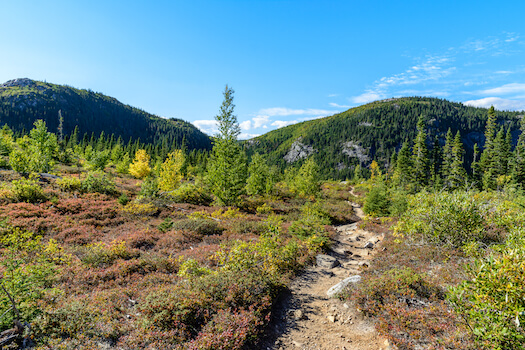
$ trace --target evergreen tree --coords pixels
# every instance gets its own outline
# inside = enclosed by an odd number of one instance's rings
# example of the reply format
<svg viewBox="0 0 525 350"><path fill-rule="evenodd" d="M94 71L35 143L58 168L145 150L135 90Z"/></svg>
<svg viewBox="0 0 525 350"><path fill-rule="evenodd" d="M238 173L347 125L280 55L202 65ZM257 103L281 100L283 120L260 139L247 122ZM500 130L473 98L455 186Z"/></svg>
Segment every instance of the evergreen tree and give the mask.
<svg viewBox="0 0 525 350"><path fill-rule="evenodd" d="M211 190L217 199L217 202L222 205L233 205L237 204L246 184L247 173L246 158L244 153L237 142L237 138L240 132L240 128L236 117L233 113L234 109L233 98L234 91L226 85L224 92L224 100L220 109L220 114L215 117L219 128L219 133L214 139L212 152L208 166L208 180L210 184Z"/></svg>
<svg viewBox="0 0 525 350"><path fill-rule="evenodd" d="M424 119L421 115L417 123L417 130L418 132L414 142L414 145L412 151L412 182L415 187L416 192L428 184L429 172L429 164L428 149L426 143L426 139L427 135L425 131L425 123Z"/></svg>
<svg viewBox="0 0 525 350"><path fill-rule="evenodd" d="M22 138L20 143L22 150L18 149L14 149L10 156L10 164L15 171L22 172L48 172L53 169L54 163L53 158L57 155L59 148L57 138L55 134L47 131L46 123L42 120L38 120L34 122L34 127L30 132L29 137L25 136Z"/></svg>
<svg viewBox="0 0 525 350"><path fill-rule="evenodd" d="M411 152L409 142L405 141L402 146L400 150L398 155L397 160L396 170L394 174L394 185L407 189L411 183L411 173L412 169L411 158Z"/></svg>
<svg viewBox="0 0 525 350"><path fill-rule="evenodd" d="M443 159L441 169L441 176L443 180L447 179L450 177L453 159L453 152L452 148L454 143L453 136L451 129L449 128L446 135L445 144L443 148Z"/></svg>
<svg viewBox="0 0 525 350"><path fill-rule="evenodd" d="M480 168L483 172L482 176L483 188L486 189L494 189L496 185L496 181L495 176L496 172L495 167L494 142L495 137L496 133L496 119L495 110L492 105L488 113L488 117L485 129L485 144L483 152L480 158Z"/></svg>
<svg viewBox="0 0 525 350"><path fill-rule="evenodd" d="M512 178L513 182L519 184L523 186L525 183L525 118L522 118L520 122L520 127L521 133L518 139L518 142L513 154L512 173Z"/></svg>
<svg viewBox="0 0 525 350"><path fill-rule="evenodd" d="M433 146L430 155L430 173L432 185L435 187L438 182L440 182L441 177L440 175L441 171L442 159L443 158L442 149L439 142L439 137L438 139L437 134L434 138Z"/></svg>
<svg viewBox="0 0 525 350"><path fill-rule="evenodd" d="M454 189L461 188L465 183L467 176L464 166L464 153L463 144L461 138L459 130L456 134L451 148L452 156L451 162L448 175L445 181L449 189Z"/></svg>
<svg viewBox="0 0 525 350"><path fill-rule="evenodd" d="M259 153L255 153L252 158L252 159L248 168L248 172L249 176L247 180L246 188L246 192L250 195L263 195L269 193L273 184L270 182L270 178L269 169L266 160Z"/></svg>
<svg viewBox="0 0 525 350"><path fill-rule="evenodd" d="M302 196L317 196L320 192L320 179L319 168L313 157L310 157L301 167L298 171L296 176L295 176L293 189L297 193Z"/></svg>
<svg viewBox="0 0 525 350"><path fill-rule="evenodd" d="M479 161L480 151L477 143L475 143L473 147L473 160L471 165L472 171L472 177L475 181L479 181L480 177L479 178L480 170L480 166Z"/></svg>

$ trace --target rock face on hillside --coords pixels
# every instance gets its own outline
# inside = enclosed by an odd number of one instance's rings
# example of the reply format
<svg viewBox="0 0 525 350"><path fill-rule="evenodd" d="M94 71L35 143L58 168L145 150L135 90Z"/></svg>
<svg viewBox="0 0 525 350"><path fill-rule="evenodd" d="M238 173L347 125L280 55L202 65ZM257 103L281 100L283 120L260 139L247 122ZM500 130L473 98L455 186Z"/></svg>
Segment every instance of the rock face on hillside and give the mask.
<svg viewBox="0 0 525 350"><path fill-rule="evenodd" d="M368 151L359 144L361 143L354 141L350 141L342 143L342 152L350 157L355 158L357 158L361 164L370 162L370 158L368 155Z"/></svg>
<svg viewBox="0 0 525 350"><path fill-rule="evenodd" d="M0 84L0 87L14 87L18 86L19 87L32 87L37 85L30 79L26 78L17 78L19 79L10 80L2 84Z"/></svg>
<svg viewBox="0 0 525 350"><path fill-rule="evenodd" d="M311 146L303 144L302 142L302 138L298 138L292 145L289 151L284 157L285 161L288 163L292 163L301 159L306 158L317 151Z"/></svg>

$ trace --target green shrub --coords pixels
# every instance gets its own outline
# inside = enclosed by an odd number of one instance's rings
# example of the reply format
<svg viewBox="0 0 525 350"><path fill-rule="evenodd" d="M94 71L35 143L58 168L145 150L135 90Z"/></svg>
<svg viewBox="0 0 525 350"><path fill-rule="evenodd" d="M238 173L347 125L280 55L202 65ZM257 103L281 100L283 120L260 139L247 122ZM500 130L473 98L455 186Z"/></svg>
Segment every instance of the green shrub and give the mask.
<svg viewBox="0 0 525 350"><path fill-rule="evenodd" d="M109 178L109 176L102 172L89 172L86 178L82 180L81 191L87 193L93 193L95 192L105 194L113 195L117 193L115 184L113 180Z"/></svg>
<svg viewBox="0 0 525 350"><path fill-rule="evenodd" d="M258 241L254 242L236 241L229 247L224 247L216 253L216 258L222 270L237 271L256 271L256 273L266 276L277 283L282 279L284 274L295 270L298 266L297 258L299 253L299 247L294 240L285 245L282 242L279 233L268 233L261 236Z"/></svg>
<svg viewBox="0 0 525 350"><path fill-rule="evenodd" d="M12 181L12 185L13 185L11 189L14 200L18 202L26 202L30 203L43 202L47 200L47 198L42 188L39 184L34 174L28 178L24 178L17 180Z"/></svg>
<svg viewBox="0 0 525 350"><path fill-rule="evenodd" d="M171 218L167 218L160 224L159 224L157 228L160 230L158 231L164 232L162 233L169 231L173 226L173 221Z"/></svg>
<svg viewBox="0 0 525 350"><path fill-rule="evenodd" d="M301 213L299 219L295 221L293 221L289 228L289 232L294 234L300 237L305 238L315 234L320 235L324 235L326 232L324 225L330 225L330 220L328 214L323 211L318 203L306 203L301 209Z"/></svg>
<svg viewBox="0 0 525 350"><path fill-rule="evenodd" d="M13 298L21 317L20 321L30 322L41 313L41 302L46 292L50 291L51 282L57 273L56 267L54 262L60 252L60 248L56 248L56 244L50 249L50 245L43 244L40 236L36 236L31 232L16 228L7 227L4 222L0 222L1 233L0 242L2 249L1 270L0 279L3 286ZM0 294L0 312L2 316L0 320L0 329L4 330L13 326L14 311L12 312L12 302L3 290Z"/></svg>
<svg viewBox="0 0 525 350"><path fill-rule="evenodd" d="M198 205L208 205L212 202L212 198L202 186L198 186L194 184L190 183L185 183L180 186L174 191L170 192L169 196L176 202L181 203L188 203Z"/></svg>
<svg viewBox="0 0 525 350"><path fill-rule="evenodd" d="M158 196L159 190L158 182L156 178L152 177L148 177L143 180L139 194L140 198L155 198Z"/></svg>
<svg viewBox="0 0 525 350"><path fill-rule="evenodd" d="M158 214L159 210L154 204L150 203L139 203L134 201L126 204L122 209L124 212L132 215L141 216L154 216Z"/></svg>
<svg viewBox="0 0 525 350"><path fill-rule="evenodd" d="M124 205L128 204L128 203L130 200L127 194L125 193L123 193L118 199L119 204Z"/></svg>
<svg viewBox="0 0 525 350"><path fill-rule="evenodd" d="M487 201L473 193L457 191L452 193L432 193L422 192L411 197L409 201L408 209L401 217L395 228L396 234L406 235L410 238L420 238L438 244L446 244L458 248L471 241L492 242L503 238L498 236L498 230L504 230L508 224L507 219L498 218L504 213L511 215L511 211L505 210L506 206L500 206L497 200Z"/></svg>
<svg viewBox="0 0 525 350"><path fill-rule="evenodd" d="M204 218L187 218L189 219L184 219L173 222L172 229L178 230L189 231L194 232L200 235L220 235L225 230L215 221L210 219Z"/></svg>
<svg viewBox="0 0 525 350"><path fill-rule="evenodd" d="M92 153L90 158L88 162L88 168L94 170L99 170L103 171L109 162L110 158L110 152L109 150L105 150L103 151L96 151Z"/></svg>
<svg viewBox="0 0 525 350"><path fill-rule="evenodd" d="M512 234L505 246L498 249L487 256L478 258L468 268L469 279L458 286L451 289L449 297L455 307L457 312L463 315L471 328L478 342L483 348L503 350L525 349L525 284L525 229L517 228Z"/></svg>
<svg viewBox="0 0 525 350"><path fill-rule="evenodd" d="M386 271L380 275L371 276L360 284L354 291L347 290L346 293L352 293L359 307L366 315L379 316L388 305L390 303L394 303L399 300L417 300L421 301L436 297L439 299L444 299L444 293L438 288L428 283L425 275L417 273L409 267L396 268ZM343 293L340 297L345 297Z"/></svg>
<svg viewBox="0 0 525 350"><path fill-rule="evenodd" d="M365 202L363 207L363 211L367 214L375 216L388 216L389 214L390 200L389 200L386 186L383 182L373 186L368 194L365 199Z"/></svg>
<svg viewBox="0 0 525 350"><path fill-rule="evenodd" d="M407 194L403 192L399 191L397 191L390 195L390 204L388 210L389 214L394 217L400 217L408 208L408 203Z"/></svg>
<svg viewBox="0 0 525 350"><path fill-rule="evenodd" d="M82 187L82 182L80 178L72 176L65 176L61 178L56 180L56 184L58 185L61 190L70 192L77 191L81 191Z"/></svg>
<svg viewBox="0 0 525 350"><path fill-rule="evenodd" d="M193 277L197 277L209 274L212 272L209 268L201 266L195 259L190 258L186 260L180 265L178 273L178 276L185 278Z"/></svg>
<svg viewBox="0 0 525 350"><path fill-rule="evenodd" d="M124 241L115 241L108 245L101 242L91 244L82 249L80 258L82 262L90 266L95 267L103 267L111 265L115 260L120 259L129 259L134 256L126 247Z"/></svg>

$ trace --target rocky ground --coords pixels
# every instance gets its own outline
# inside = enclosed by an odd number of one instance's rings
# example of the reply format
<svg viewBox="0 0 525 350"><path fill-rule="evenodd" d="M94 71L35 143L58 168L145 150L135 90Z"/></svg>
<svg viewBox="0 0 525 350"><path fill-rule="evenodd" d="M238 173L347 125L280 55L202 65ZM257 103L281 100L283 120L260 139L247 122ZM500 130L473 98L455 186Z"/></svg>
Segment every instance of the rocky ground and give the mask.
<svg viewBox="0 0 525 350"><path fill-rule="evenodd" d="M357 350L366 349L392 349L387 340L378 335L371 320L365 317L352 305L343 302L332 295L345 284L351 284L360 280L360 271L369 266L369 261L380 248L382 236L359 228L358 223L335 227L338 233L329 254L317 256L315 265L309 267L291 284L288 294L282 297L274 313L269 333L259 348L271 350L292 349L311 350L338 349ZM356 204L352 204L357 215L363 217L363 211Z"/></svg>

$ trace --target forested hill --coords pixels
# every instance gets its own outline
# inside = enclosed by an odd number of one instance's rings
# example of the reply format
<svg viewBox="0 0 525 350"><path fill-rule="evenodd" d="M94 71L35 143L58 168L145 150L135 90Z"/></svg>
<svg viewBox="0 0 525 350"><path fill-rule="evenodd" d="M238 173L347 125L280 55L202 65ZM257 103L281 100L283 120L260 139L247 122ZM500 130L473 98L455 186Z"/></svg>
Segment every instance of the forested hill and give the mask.
<svg viewBox="0 0 525 350"><path fill-rule="evenodd" d="M80 137L86 133L89 137L93 133L98 137L102 131L107 135L113 134L115 138L122 137L123 142L140 139L140 142L158 145L164 144L170 147L176 146L180 147L184 138L188 149L211 149L211 142L209 137L191 124L179 119L165 119L155 116L133 107L123 104L114 98L88 90L80 89L27 79L15 79L0 85L0 125L8 124L15 132L27 131L31 129L35 120L44 119L50 131L56 132L59 125L59 110L63 118L63 135L71 134L77 125Z"/></svg>
<svg viewBox="0 0 525 350"><path fill-rule="evenodd" d="M436 135L441 145L444 144L446 133L449 127L454 134L460 131L466 153L466 163L470 163L474 144L483 145L484 139L484 129L487 118L488 110L484 108L469 107L462 104L434 98L416 97L407 97L378 101L353 108L339 114L320 119L308 121L275 130L245 142L249 154L257 152L267 155L270 164L278 165L282 168L301 164L303 160L312 153L325 176L333 178L351 177L355 165L367 166L374 158L382 165L387 165L394 150L399 150L404 140L413 140L416 134L416 124L420 115L426 120L428 138L427 142L431 148ZM519 112L496 112L499 126L510 128L515 142L519 133Z"/></svg>

